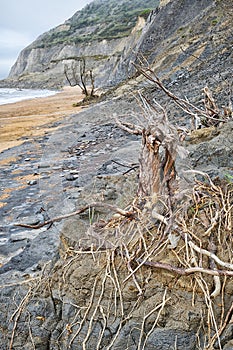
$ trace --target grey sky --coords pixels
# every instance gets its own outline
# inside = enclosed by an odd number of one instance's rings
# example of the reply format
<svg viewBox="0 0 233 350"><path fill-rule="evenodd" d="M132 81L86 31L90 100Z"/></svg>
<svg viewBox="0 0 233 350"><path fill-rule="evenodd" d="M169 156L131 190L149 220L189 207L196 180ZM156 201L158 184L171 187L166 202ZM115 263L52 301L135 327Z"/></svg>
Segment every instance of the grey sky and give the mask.
<svg viewBox="0 0 233 350"><path fill-rule="evenodd" d="M69 18L76 12L92 1L93 0L41 0L37 1L29 0L0 0L0 79L5 78L8 74L11 67L15 62L20 51L34 40L41 34L50 29L62 23Z"/></svg>

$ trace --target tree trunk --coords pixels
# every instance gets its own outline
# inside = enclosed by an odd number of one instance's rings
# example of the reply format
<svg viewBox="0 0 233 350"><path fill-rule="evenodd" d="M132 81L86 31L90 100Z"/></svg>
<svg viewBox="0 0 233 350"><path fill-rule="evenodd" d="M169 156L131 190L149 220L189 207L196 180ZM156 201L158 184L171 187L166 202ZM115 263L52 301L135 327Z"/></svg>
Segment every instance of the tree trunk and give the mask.
<svg viewBox="0 0 233 350"><path fill-rule="evenodd" d="M139 159L139 179L138 192L139 202L142 203L149 201L153 206L158 200L158 198L165 197L169 198L172 194L171 181L175 179L175 173L174 160L171 155L169 151L162 143L163 140L157 135L156 136L155 128L150 127L146 130L144 129L142 133L142 147Z"/></svg>
<svg viewBox="0 0 233 350"><path fill-rule="evenodd" d="M143 130L142 137L142 146L141 153L139 159L139 175L138 196L142 199L147 199L155 194L159 193L161 189L161 177L160 179L161 164L159 154L160 141L155 138L150 132L150 130Z"/></svg>

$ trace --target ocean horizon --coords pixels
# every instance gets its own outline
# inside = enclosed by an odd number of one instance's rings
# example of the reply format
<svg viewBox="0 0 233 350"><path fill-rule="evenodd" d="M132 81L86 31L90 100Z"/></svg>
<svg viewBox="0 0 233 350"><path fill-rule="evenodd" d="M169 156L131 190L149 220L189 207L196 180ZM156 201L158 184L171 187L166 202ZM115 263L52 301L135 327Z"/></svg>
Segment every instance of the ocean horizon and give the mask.
<svg viewBox="0 0 233 350"><path fill-rule="evenodd" d="M46 97L54 95L58 92L54 90L40 89L33 90L35 89L27 89L7 88L0 88L0 105L8 104L30 99L38 98L42 97Z"/></svg>

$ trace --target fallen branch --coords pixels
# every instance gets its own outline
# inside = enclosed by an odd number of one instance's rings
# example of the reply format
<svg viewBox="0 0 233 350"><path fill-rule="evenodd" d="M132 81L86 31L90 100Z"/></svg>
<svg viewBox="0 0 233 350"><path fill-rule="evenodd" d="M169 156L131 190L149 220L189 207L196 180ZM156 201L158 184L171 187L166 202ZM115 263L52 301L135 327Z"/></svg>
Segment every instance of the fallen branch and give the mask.
<svg viewBox="0 0 233 350"><path fill-rule="evenodd" d="M139 168L139 165L133 164L135 165L128 166L130 165L126 165L114 160L112 160L112 162L122 167L128 168L129 169L124 172L123 171L123 175L125 175L134 170Z"/></svg>
<svg viewBox="0 0 233 350"><path fill-rule="evenodd" d="M138 165L134 165L136 164L132 165L126 165L115 160L112 160L112 162L118 165L123 167L132 169L138 167L140 166Z"/></svg>
<svg viewBox="0 0 233 350"><path fill-rule="evenodd" d="M81 208L74 212L50 219L41 223L35 225L31 225L20 223L15 224L15 226L23 227L28 228L34 229L38 229L47 225L52 224L55 222L58 222L64 219L81 214L87 210L94 208L105 208L113 211L125 217L129 218L133 218L134 216L134 212L130 211L126 211L113 205L108 204L99 202L95 202Z"/></svg>

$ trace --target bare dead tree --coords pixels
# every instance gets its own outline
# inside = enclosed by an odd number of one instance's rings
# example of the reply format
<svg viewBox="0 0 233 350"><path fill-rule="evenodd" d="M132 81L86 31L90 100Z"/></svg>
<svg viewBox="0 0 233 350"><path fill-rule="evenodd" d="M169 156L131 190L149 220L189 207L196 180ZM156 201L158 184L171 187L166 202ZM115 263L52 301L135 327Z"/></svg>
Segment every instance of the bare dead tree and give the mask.
<svg viewBox="0 0 233 350"><path fill-rule="evenodd" d="M66 65L64 65L64 74L70 86L78 86L80 87L83 94L86 98L91 97L95 97L95 83L92 69L88 70L87 71L86 65L86 61L84 57L78 60L80 61L74 60L70 66ZM88 84L89 83L91 87L89 91L88 87L87 88Z"/></svg>
<svg viewBox="0 0 233 350"><path fill-rule="evenodd" d="M80 78L81 84L79 84L79 86L81 86L83 92L86 96L90 95L88 94L87 85L86 87L88 74L86 71L86 62L85 58L81 58L83 59L80 62L79 69L80 67ZM77 73L75 70L75 74L77 85L78 85L78 80Z"/></svg>
<svg viewBox="0 0 233 350"><path fill-rule="evenodd" d="M168 201L171 209L172 203L172 198L177 188L175 163L178 153L182 158L186 153L180 145L179 135L175 127L170 124L167 118L166 111L155 101L151 104L145 97L141 96L141 101L143 108L143 113L139 120L141 125L126 123L117 119L117 124L122 128L130 133L142 135L142 146L139 161L140 166L139 171L138 197L156 203L159 197L165 196ZM195 120L200 119L204 126L217 126L221 123L227 122L232 116L232 109L230 113L224 113L220 111L208 87L203 88L204 96L204 108L198 107L191 103L187 99L183 99L170 91L162 82L154 72L152 68L148 65L143 66L142 62L134 65L137 71L158 87L180 108L192 119L192 124L195 125Z"/></svg>
<svg viewBox="0 0 233 350"><path fill-rule="evenodd" d="M94 97L95 95L95 88L94 81L93 72L91 68L89 72L89 73L91 85L91 89L90 96Z"/></svg>
<svg viewBox="0 0 233 350"><path fill-rule="evenodd" d="M141 205L149 202L153 207L161 198L167 202L168 206L172 209L172 203L171 199L175 191L176 183L176 176L175 161L178 154L183 158L186 154L184 147L180 146L179 135L176 129L168 120L166 112L158 103L154 105L149 102L146 98L140 95L140 99L143 106L143 112L141 116L140 125L131 124L123 121L116 118L116 123L122 128L130 133L140 135L142 136L142 145L139 157L139 175L137 195Z"/></svg>

